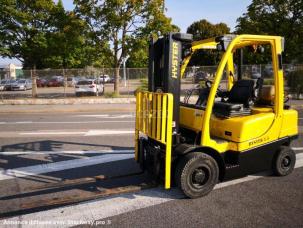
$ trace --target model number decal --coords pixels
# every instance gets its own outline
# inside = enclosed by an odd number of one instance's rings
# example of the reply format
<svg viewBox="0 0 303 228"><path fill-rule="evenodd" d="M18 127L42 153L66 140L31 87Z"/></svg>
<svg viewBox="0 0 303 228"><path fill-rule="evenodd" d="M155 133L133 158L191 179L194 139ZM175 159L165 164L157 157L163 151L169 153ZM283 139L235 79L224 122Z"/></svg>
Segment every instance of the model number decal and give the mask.
<svg viewBox="0 0 303 228"><path fill-rule="evenodd" d="M173 45L172 52L172 70L171 74L173 78L177 78L178 72L178 67L179 63L178 61L179 51L179 47L177 42L173 42L172 45Z"/></svg>
<svg viewBox="0 0 303 228"><path fill-rule="evenodd" d="M195 117L202 117L203 115L203 113L201 111L195 110Z"/></svg>
<svg viewBox="0 0 303 228"><path fill-rule="evenodd" d="M265 137L253 140L249 142L249 147L253 146L257 144L263 143L269 140L269 136L267 136Z"/></svg>

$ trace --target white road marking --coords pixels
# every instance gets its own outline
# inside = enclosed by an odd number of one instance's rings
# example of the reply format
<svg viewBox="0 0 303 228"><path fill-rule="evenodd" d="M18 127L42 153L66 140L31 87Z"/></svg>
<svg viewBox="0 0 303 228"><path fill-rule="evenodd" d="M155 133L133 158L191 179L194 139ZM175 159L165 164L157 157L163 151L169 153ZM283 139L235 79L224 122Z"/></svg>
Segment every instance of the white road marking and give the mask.
<svg viewBox="0 0 303 228"><path fill-rule="evenodd" d="M128 114L112 115L106 114L102 114L100 115L76 115L76 117L86 117L101 118L114 118L112 119L119 118L131 118L135 116L132 114Z"/></svg>
<svg viewBox="0 0 303 228"><path fill-rule="evenodd" d="M51 131L43 131L43 130L32 132L18 132L18 135L32 135L36 136L55 135L81 135L86 136L111 135L117 135L134 134L134 130L126 129L118 129L114 130L106 129L95 129L97 130L79 131L59 131L55 130Z"/></svg>
<svg viewBox="0 0 303 228"><path fill-rule="evenodd" d="M296 153L296 157L299 161L299 159L303 159L303 153L298 153L297 155Z"/></svg>
<svg viewBox="0 0 303 228"><path fill-rule="evenodd" d="M82 135L88 133L86 132L61 132L57 131L59 132L22 132L18 134L20 135Z"/></svg>
<svg viewBox="0 0 303 228"><path fill-rule="evenodd" d="M12 122L0 122L0 125L18 125L35 124L82 124L99 123L123 123L134 122L134 120L106 120L102 121L40 121L36 122L30 121Z"/></svg>
<svg viewBox="0 0 303 228"><path fill-rule="evenodd" d="M91 150L93 151L10 151L0 152L0 155L8 156L23 155L40 155L59 154L79 154L83 155L87 154L91 154L116 153L134 153L134 150L103 150L95 151Z"/></svg>
<svg viewBox="0 0 303 228"><path fill-rule="evenodd" d="M34 122L32 121L19 121L14 123L18 124L30 124Z"/></svg>
<svg viewBox="0 0 303 228"><path fill-rule="evenodd" d="M87 115L75 115L75 117L108 117L111 115L107 114L94 114L96 115L92 114L91 115L89 114Z"/></svg>
<svg viewBox="0 0 303 228"><path fill-rule="evenodd" d="M84 135L87 136L96 136L101 135L99 136L104 135L115 135L130 134L134 134L134 130L90 130Z"/></svg>
<svg viewBox="0 0 303 228"><path fill-rule="evenodd" d="M129 159L134 158L134 153L126 153L124 154L107 154L96 156L70 160L51 163L24 167L13 169L9 169L0 171L0 180L4 180L11 179L18 177L23 177L33 175L41 174L51 172L60 171L64 170L89 166L106 163L116 161Z"/></svg>
<svg viewBox="0 0 303 228"><path fill-rule="evenodd" d="M22 227L33 227L30 225L26 225L26 222L31 221L39 221L41 228L44 222L53 222L51 227L71 227L78 224L71 224L71 222L93 222L97 220L104 220L106 223L106 218L116 216L125 213L165 203L173 200L180 199L184 197L178 189L165 190L161 187L158 188L145 190L135 193L122 194L117 196L109 197L105 199L101 199L55 209L13 217L6 220L0 220L5 227L14 227L8 223L9 222L15 222L16 224L24 222ZM263 177L259 175L255 175L217 184L216 189L218 189L261 178ZM296 168L303 167L303 153L301 154L297 154L297 159ZM21 226L15 225L16 228Z"/></svg>
<svg viewBox="0 0 303 228"><path fill-rule="evenodd" d="M298 151L303 150L303 147L292 147L293 150Z"/></svg>

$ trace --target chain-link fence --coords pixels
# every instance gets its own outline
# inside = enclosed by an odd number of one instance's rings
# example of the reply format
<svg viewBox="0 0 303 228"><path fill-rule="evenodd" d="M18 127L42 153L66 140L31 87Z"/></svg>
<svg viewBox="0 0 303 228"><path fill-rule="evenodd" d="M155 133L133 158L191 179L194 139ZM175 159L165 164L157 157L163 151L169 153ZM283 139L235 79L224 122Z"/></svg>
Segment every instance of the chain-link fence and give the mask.
<svg viewBox="0 0 303 228"><path fill-rule="evenodd" d="M215 74L216 74L217 66L203 66L199 67L190 67L186 69L182 82L181 87L183 94L189 89L197 87L204 87L206 80L213 81ZM284 64L283 67L285 83L285 88L288 92L299 95L299 94L303 94L303 64ZM256 79L262 77L263 79L263 84L270 85L274 83L274 74L272 64L266 65L243 65L241 68L242 79ZM226 71L224 71L220 87L222 90L226 89L227 85ZM235 64L234 78L237 79L239 70Z"/></svg>
<svg viewBox="0 0 303 228"><path fill-rule="evenodd" d="M100 97L113 97L114 89L115 75L119 73L119 92L121 97L133 97L136 90L140 89L143 90L147 89L147 82L148 68L128 68L124 69L102 68L96 68L91 67L83 69L56 69L34 70L21 70L16 78L6 78L0 74L1 79L0 86L0 99L17 99L37 97L38 98L66 98L80 96L97 95ZM200 86L204 86L204 82L208 80L212 81L217 70L217 66L203 66L199 67L188 67L182 80L181 87L182 94L185 94L187 90ZM301 93L301 87L303 90L303 65L295 65L291 64L283 66L284 74L286 81L285 85L288 87L296 87L289 90L295 93ZM243 78L251 78L262 77L267 85L273 83L273 69L271 65L245 65L241 68ZM226 72L224 72L223 78L221 84L221 89L226 88L227 81L226 78ZM234 77L237 77L238 67L235 65L235 73ZM89 81L88 84L84 81Z"/></svg>
<svg viewBox="0 0 303 228"><path fill-rule="evenodd" d="M88 68L86 69L57 69L35 70L24 70L19 74L17 78L7 78L1 77L0 88L0 95L2 99L8 99L29 98L33 97L42 98L61 98L74 97L77 95L81 96L97 95L101 97L112 97L114 92L114 84L117 71L116 69L102 68ZM127 68L125 69L118 69L119 77L119 92L122 97L133 97L136 89L140 88L146 84L148 71L146 68L139 68L135 69ZM27 84L24 85L24 80Z"/></svg>

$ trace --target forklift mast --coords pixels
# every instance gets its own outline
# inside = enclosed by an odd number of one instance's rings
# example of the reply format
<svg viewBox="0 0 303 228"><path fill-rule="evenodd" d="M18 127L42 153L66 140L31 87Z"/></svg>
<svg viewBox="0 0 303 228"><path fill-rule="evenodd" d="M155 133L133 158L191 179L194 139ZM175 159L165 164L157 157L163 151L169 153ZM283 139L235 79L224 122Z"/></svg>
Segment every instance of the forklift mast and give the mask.
<svg viewBox="0 0 303 228"><path fill-rule="evenodd" d="M191 45L192 39L192 34L178 33L169 33L158 39L151 39L149 47L149 61L148 84L148 88L149 92L169 93L173 94L173 127L172 131L174 136L173 137L173 143L178 143L179 125L179 115L180 109L179 105L180 99L180 90L181 72L180 70L182 62L184 50Z"/></svg>

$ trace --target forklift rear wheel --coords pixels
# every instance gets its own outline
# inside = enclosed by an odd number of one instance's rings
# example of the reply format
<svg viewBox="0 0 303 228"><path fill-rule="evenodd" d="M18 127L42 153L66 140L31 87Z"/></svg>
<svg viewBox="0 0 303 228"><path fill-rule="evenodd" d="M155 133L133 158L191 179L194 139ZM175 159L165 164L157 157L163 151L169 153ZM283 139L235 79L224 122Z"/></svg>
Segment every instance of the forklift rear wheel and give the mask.
<svg viewBox="0 0 303 228"><path fill-rule="evenodd" d="M178 186L182 190L184 194L190 198L196 198L204 196L208 194L214 187L218 181L219 174L219 170L217 162L210 156L206 154L199 152L194 152L186 155L180 159L177 165L176 170L175 176L176 180L175 180Z"/></svg>
<svg viewBox="0 0 303 228"><path fill-rule="evenodd" d="M296 160L296 156L294 152L290 147L286 146L281 146L280 150L274 160L273 167L274 174L278 176L285 176L289 174L293 171L295 164Z"/></svg>

